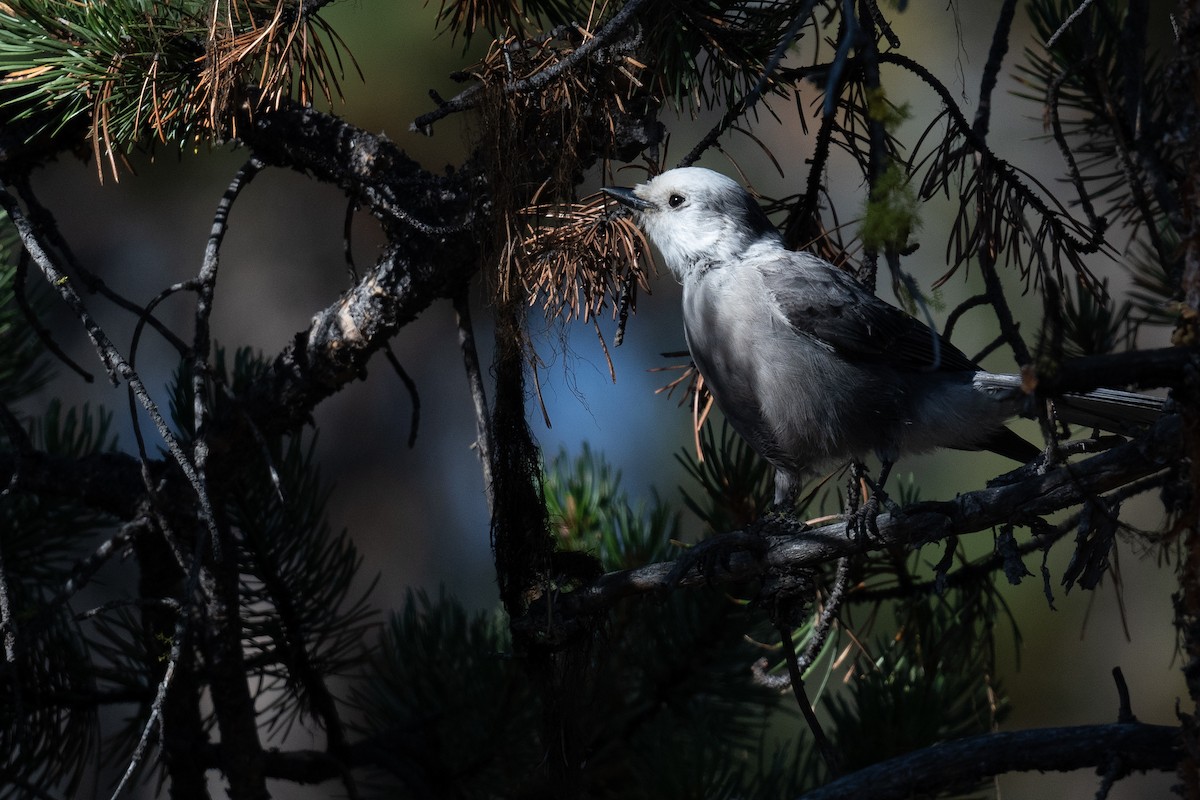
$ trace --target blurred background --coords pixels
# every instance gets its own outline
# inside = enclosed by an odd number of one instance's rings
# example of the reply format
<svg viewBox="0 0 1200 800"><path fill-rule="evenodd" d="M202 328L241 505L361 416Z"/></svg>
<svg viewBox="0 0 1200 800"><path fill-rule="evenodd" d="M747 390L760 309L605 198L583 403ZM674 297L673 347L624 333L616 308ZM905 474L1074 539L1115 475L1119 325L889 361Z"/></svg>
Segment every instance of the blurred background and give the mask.
<svg viewBox="0 0 1200 800"><path fill-rule="evenodd" d="M414 448L406 446L414 401L386 362L377 357L368 376L322 404L315 415L324 479L337 485L329 509L332 526L348 528L365 557L363 585L380 574L373 602L385 612L401 606L409 589L446 590L472 608L492 608L497 600L481 474L473 449L474 419L449 302L439 302L391 343L420 392L420 426ZM1123 541L1114 575L1096 591L1063 595L1057 584L1071 552L1065 541L1048 558L1056 600L1048 609L1040 577L1030 578L1006 594L1024 639L1019 653L1008 633L1001 633L1000 678L1014 706L1005 728L1115 722L1117 698L1110 672L1119 665L1130 683L1134 712L1142 721L1172 724L1178 699L1186 699L1170 620L1174 566ZM679 362L660 353L685 349L674 281L660 273L629 324L623 347L612 349L614 384L591 326L538 323L537 349L547 364L540 380L551 427L533 404L529 416L548 460L563 451L575 456L586 441L624 474L623 488L635 499L657 492L675 502L687 479L676 457L691 447L690 413L654 391L671 379L649 370ZM63 158L32 179L82 261L119 291L140 304L198 269L217 200L248 153L229 150L138 155L118 180L98 178L95 164ZM273 355L350 284L341 247L345 197L297 173L270 170L258 175L235 206L222 255L212 330L218 345L248 345ZM449 98L461 88L448 77L476 60L486 42L464 43L435 33L436 3L357 0L335 3L323 12L357 59L366 81L346 75L345 102L332 110L360 127L387 135L430 170L461 162L470 148L470 120L461 116L439 122L432 138L409 132L409 122L432 107L430 88ZM892 13L904 51L915 55L953 90L970 114L999 3L975 2ZM781 103L777 119L762 109L753 128L785 173L749 138L732 132L700 164L735 174L731 157L764 196L794 194L807 178L807 145L791 103ZM999 153L1056 188L1063 166L1054 143L1042 140L1041 106L1013 96L1019 51L1010 52L994 101L991 143ZM98 377L90 386L63 369L41 395L114 409L121 446L134 452L124 390L108 387L93 351L72 317L56 306L51 318L58 342ZM1008 466L996 456L947 452L903 461L895 474L916 480L925 499L977 489ZM903 264L925 288L944 272L948 208L931 202L922 211L921 249ZM1086 775L1005 776L999 783L1001 797L1094 797L1098 778ZM911 117L900 135L911 143L940 108L931 91L891 70L882 75L891 100L910 104ZM173 352L147 336L135 364L161 405L176 361ZM829 187L843 223L858 216L865 191L855 171L834 160ZM685 154L717 117L663 114L671 137L667 165ZM134 320L94 297L87 302L116 343L127 353ZM995 338L997 327L982 313L969 314L954 339L969 354ZM1170 774L1123 781L1109 795L1115 798L1164 797L1174 780ZM354 225L354 252L359 267L373 263L381 240L367 216ZM949 282L939 297L947 310L980 289L969 269ZM473 303L482 360L490 364L490 313L476 284ZM176 330L190 337L193 309L187 296L168 302L161 315ZM1038 305L1011 280L1011 298L1023 311L1027 337L1038 327ZM1119 296L1128 278L1117 264L1101 258L1092 264ZM1151 502L1138 514L1130 503L1123 517L1146 529L1162 526ZM984 363L995 370L1012 370L1011 356L1003 350ZM993 546L985 532L970 545L980 554ZM633 184L644 174L630 169L617 179ZM1020 432L1036 441L1036 427L1018 422ZM685 516L685 530L698 533L697 520ZM302 735L293 746L320 746ZM1024 25L1013 41L1030 41Z"/></svg>

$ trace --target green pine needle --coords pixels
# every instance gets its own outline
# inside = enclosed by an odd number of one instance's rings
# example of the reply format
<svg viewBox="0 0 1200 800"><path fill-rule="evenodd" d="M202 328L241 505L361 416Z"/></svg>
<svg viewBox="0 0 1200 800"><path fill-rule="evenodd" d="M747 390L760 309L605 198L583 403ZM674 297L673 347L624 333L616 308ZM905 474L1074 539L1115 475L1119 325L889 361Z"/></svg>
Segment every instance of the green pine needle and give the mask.
<svg viewBox="0 0 1200 800"><path fill-rule="evenodd" d="M180 145L219 141L236 134L235 115L244 101L273 109L289 98L308 105L320 93L328 100L338 93L342 42L319 17L304 14L285 0L168 0L22 0L0 4L0 124L21 124L27 142L84 125L96 160L116 173L119 158L136 147L156 140Z"/></svg>

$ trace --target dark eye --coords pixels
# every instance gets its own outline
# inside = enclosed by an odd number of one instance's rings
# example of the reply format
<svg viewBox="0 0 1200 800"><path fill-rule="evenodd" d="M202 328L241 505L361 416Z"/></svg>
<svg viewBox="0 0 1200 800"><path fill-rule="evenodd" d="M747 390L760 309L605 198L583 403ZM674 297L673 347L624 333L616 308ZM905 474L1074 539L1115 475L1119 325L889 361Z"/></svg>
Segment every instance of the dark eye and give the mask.
<svg viewBox="0 0 1200 800"><path fill-rule="evenodd" d="M668 204L673 208L677 208L685 202L685 197L677 193L671 194L668 200Z"/></svg>

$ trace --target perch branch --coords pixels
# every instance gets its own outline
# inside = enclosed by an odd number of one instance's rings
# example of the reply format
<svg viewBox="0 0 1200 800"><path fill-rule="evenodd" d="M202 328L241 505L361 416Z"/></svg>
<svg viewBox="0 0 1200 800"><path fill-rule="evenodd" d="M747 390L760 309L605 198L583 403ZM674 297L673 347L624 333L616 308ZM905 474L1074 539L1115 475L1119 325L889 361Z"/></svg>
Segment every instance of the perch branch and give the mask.
<svg viewBox="0 0 1200 800"><path fill-rule="evenodd" d="M876 800L887 800L968 791L984 779L1005 773L1031 771L1069 771L1094 767L1108 768L1114 754L1119 754L1124 775L1134 771L1173 771L1184 754L1180 745L1178 728L1137 723L1116 723L992 733L942 743L873 765L803 795L800 800L837 800L866 797Z"/></svg>
<svg viewBox="0 0 1200 800"><path fill-rule="evenodd" d="M868 543L872 549L920 545L1014 521L1013 510L1018 508L1027 520L1066 508L1164 469L1180 457L1182 450L1180 417L1173 415L1162 418L1145 436L1124 443L1098 455L1014 482L962 494L952 500L916 502L898 512L878 516L878 535ZM673 562L659 562L635 569L607 573L589 585L573 592L554 596L552 609L544 599L532 605L523 618L513 621L513 628L544 637L548 644L569 640L582 618L605 611L623 599L650 594L664 594L672 589ZM716 582L736 582L754 579L770 571L804 569L862 551L862 542L847 533L843 520L797 533L781 535L766 527L767 549L760 557L747 552L732 553L726 570L710 576L691 572L678 581L678 585L703 585ZM725 535L749 537L761 535L756 531L737 531Z"/></svg>

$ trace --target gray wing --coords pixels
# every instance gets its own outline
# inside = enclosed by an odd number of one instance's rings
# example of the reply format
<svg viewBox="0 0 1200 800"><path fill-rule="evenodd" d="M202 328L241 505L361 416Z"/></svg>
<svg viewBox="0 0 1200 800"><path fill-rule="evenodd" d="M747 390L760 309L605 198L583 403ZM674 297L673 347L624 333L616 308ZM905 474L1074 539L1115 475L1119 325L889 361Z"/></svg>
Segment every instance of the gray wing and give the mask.
<svg viewBox="0 0 1200 800"><path fill-rule="evenodd" d="M850 362L886 364L898 370L927 371L936 363L939 371L965 371L977 369L977 365L950 342L910 315L876 297L848 274L811 255L796 253L798 257L763 270L765 283L794 332L822 343Z"/></svg>

